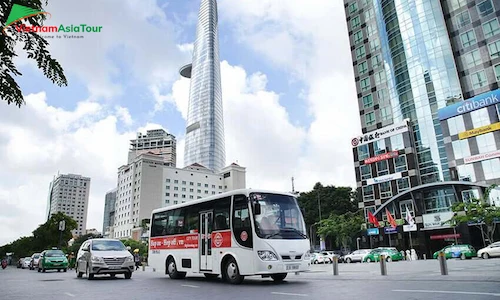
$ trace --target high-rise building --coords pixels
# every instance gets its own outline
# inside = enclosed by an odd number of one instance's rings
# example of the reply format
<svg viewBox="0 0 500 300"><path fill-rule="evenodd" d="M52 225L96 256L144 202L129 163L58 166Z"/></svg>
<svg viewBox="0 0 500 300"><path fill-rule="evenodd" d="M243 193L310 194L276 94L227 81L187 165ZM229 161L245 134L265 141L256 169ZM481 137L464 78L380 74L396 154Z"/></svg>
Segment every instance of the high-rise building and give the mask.
<svg viewBox="0 0 500 300"><path fill-rule="evenodd" d="M142 225L142 221L150 218L153 210L162 207L190 201L235 189L245 188L245 168L235 164L223 168L220 173L215 173L198 164L194 164L181 169L169 166L158 156L145 153L135 158L133 162L119 168L114 220L114 225L110 232L110 236L117 238L135 238L139 240L139 236L134 236L134 231Z"/></svg>
<svg viewBox="0 0 500 300"><path fill-rule="evenodd" d="M48 219L53 214L61 212L75 220L78 226L72 233L76 235L82 235L86 233L86 227L88 206L90 185L90 178L79 175L71 174L60 174L54 178L50 185L48 207Z"/></svg>
<svg viewBox="0 0 500 300"><path fill-rule="evenodd" d="M116 188L106 193L105 198L104 214L103 219L103 227L102 231L105 236L108 236L110 229L114 224L114 221L115 207L117 190Z"/></svg>
<svg viewBox="0 0 500 300"><path fill-rule="evenodd" d="M184 165L186 166L198 163L213 171L218 172L225 166L225 147L223 113L223 105L222 101L218 36L218 16L216 0L202 0L198 17L197 31L192 58L192 63L181 68L180 74L187 78L191 78L185 144Z"/></svg>
<svg viewBox="0 0 500 300"><path fill-rule="evenodd" d="M427 0L415 1L373 0L344 0L355 76L362 131L352 142L360 209L373 213L384 224L387 220L387 210L402 226L408 210L416 219L419 232L414 234L413 246L421 253L431 253L450 241L483 244L474 228L461 227L457 234L447 222L452 216L451 207L455 202L482 195L487 184L500 181L500 135L496 128L465 140L465 132L499 122L496 102L478 107L475 111L464 109L474 99L478 102L497 93L500 76L500 28L498 20L500 5L491 0L480 1L452 0L443 1ZM370 235L362 238L366 246L390 245L406 248L410 246L408 235L392 235L395 231L370 231L377 239Z"/></svg>
<svg viewBox="0 0 500 300"><path fill-rule="evenodd" d="M174 135L168 133L162 129L155 129L153 130L147 130L146 134L137 133L137 138L130 141L130 149L128 155L128 163L135 159L134 158L143 153L148 153L157 155L163 157L164 161L170 165L174 167L176 166L176 139Z"/></svg>

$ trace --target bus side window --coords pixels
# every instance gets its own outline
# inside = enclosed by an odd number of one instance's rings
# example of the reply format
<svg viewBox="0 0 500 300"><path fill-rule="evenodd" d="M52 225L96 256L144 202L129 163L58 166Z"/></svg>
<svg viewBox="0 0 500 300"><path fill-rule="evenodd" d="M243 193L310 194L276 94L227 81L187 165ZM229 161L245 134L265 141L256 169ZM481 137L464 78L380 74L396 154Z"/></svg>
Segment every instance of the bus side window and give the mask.
<svg viewBox="0 0 500 300"><path fill-rule="evenodd" d="M247 196L242 195L236 195L233 199L233 233L236 240L239 244L245 247L251 248L253 247L252 234L248 204L249 204ZM244 235L244 240L240 239ZM245 230L246 235L242 234Z"/></svg>
<svg viewBox="0 0 500 300"><path fill-rule="evenodd" d="M229 229L230 203L231 199L232 198L228 197L223 199L217 201L217 202L214 206L214 230L225 230Z"/></svg>
<svg viewBox="0 0 500 300"><path fill-rule="evenodd" d="M186 218L185 217L186 221L185 233L198 233L199 221L199 210L200 210L199 206L192 206L187 209Z"/></svg>

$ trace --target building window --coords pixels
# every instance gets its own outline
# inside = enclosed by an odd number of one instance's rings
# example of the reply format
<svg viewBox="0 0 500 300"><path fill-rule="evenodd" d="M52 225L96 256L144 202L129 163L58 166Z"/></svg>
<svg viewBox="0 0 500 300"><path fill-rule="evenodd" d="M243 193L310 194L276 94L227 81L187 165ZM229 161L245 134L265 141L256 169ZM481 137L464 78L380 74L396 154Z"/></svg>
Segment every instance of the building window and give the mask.
<svg viewBox="0 0 500 300"><path fill-rule="evenodd" d="M174 190L178 190L178 187L176 186L175 185Z"/></svg>
<svg viewBox="0 0 500 300"><path fill-rule="evenodd" d="M208 184L204 184L204 187L208 188L209 185Z"/></svg>
<svg viewBox="0 0 500 300"><path fill-rule="evenodd" d="M186 181L182 181L182 185L186 185Z"/></svg>
<svg viewBox="0 0 500 300"><path fill-rule="evenodd" d="M201 193L201 189L200 191L198 188L197 193Z"/></svg>
<svg viewBox="0 0 500 300"><path fill-rule="evenodd" d="M365 145L361 145L357 147L358 156L358 160L360 161L365 159L369 157L369 151L368 146L366 143Z"/></svg>
<svg viewBox="0 0 500 300"><path fill-rule="evenodd" d="M404 178L397 179L396 184L397 182L398 192L399 193L400 193L404 191L409 189L410 188L409 179L408 177L404 177Z"/></svg>
<svg viewBox="0 0 500 300"><path fill-rule="evenodd" d="M184 194L183 193L182 198L186 198L186 195Z"/></svg>
<svg viewBox="0 0 500 300"><path fill-rule="evenodd" d="M170 181L170 179L167 178L166 181L168 184Z"/></svg>
<svg viewBox="0 0 500 300"><path fill-rule="evenodd" d="M478 65L482 64L481 56L478 48L464 55L465 59L465 63L468 68L471 68Z"/></svg>
<svg viewBox="0 0 500 300"><path fill-rule="evenodd" d="M190 186L193 186L194 184L194 182L190 182Z"/></svg>
<svg viewBox="0 0 500 300"><path fill-rule="evenodd" d="M365 15L365 21L367 21L371 20L374 16L374 12L372 8L368 8L370 9L366 10Z"/></svg>
<svg viewBox="0 0 500 300"><path fill-rule="evenodd" d="M165 195L166 196L170 196L170 193L167 192Z"/></svg>
<svg viewBox="0 0 500 300"><path fill-rule="evenodd" d="M174 180L174 184L178 184L178 180Z"/></svg>
<svg viewBox="0 0 500 300"><path fill-rule="evenodd" d="M474 89L480 88L487 85L487 78L485 73L483 69L482 71L477 72L472 74L471 76L471 80L472 86Z"/></svg>
<svg viewBox="0 0 500 300"><path fill-rule="evenodd" d="M491 59L494 59L500 57L500 40L497 41L492 43L488 45L488 48Z"/></svg>
<svg viewBox="0 0 500 300"><path fill-rule="evenodd" d="M174 193L174 197L178 197L178 194Z"/></svg>
<svg viewBox="0 0 500 300"><path fill-rule="evenodd" d="M381 200L382 199L390 198L392 196L391 183L389 180L388 182L384 182L379 184L380 196Z"/></svg>
<svg viewBox="0 0 500 300"><path fill-rule="evenodd" d="M359 75L362 75L366 73L368 69L368 65L367 61L363 61L362 63L358 64L358 71Z"/></svg>
<svg viewBox="0 0 500 300"><path fill-rule="evenodd" d="M382 64L381 54L378 54L372 57L372 59L371 64L372 62L372 68L375 68L373 69L380 67Z"/></svg>
<svg viewBox="0 0 500 300"><path fill-rule="evenodd" d="M193 199L194 198L193 195L189 195L189 199Z"/></svg>
<svg viewBox="0 0 500 300"><path fill-rule="evenodd" d="M375 85L377 86L386 81L386 78L385 71L381 71L377 73L375 73L374 77L375 81Z"/></svg>
<svg viewBox="0 0 500 300"><path fill-rule="evenodd" d="M365 114L365 118L366 126L371 126L375 124L376 122L375 118L375 114L374 112L370 112L370 113Z"/></svg>
<svg viewBox="0 0 500 300"><path fill-rule="evenodd" d="M371 171L371 165L361 165L360 168L361 180L365 180L371 178L372 178Z"/></svg>
<svg viewBox="0 0 500 300"><path fill-rule="evenodd" d="M499 81L500 83L500 63L499 65L495 65L494 68L494 70L496 81Z"/></svg>
<svg viewBox="0 0 500 300"><path fill-rule="evenodd" d="M464 181L475 182L476 180L476 178L473 164L468 164L464 165L461 165L457 166L457 176L459 181Z"/></svg>
<svg viewBox="0 0 500 300"><path fill-rule="evenodd" d="M357 31L353 36L354 42L356 44L362 41L363 39L363 34L362 30Z"/></svg>
<svg viewBox="0 0 500 300"><path fill-rule="evenodd" d="M360 81L360 83L361 91L363 92L369 90L371 85L370 84L370 78L368 77L365 78Z"/></svg>
<svg viewBox="0 0 500 300"><path fill-rule="evenodd" d="M472 123L474 127L475 128L488 125L491 124L489 115L488 111L488 107L473 111L469 114L471 114ZM477 144L480 145L482 144Z"/></svg>
<svg viewBox="0 0 500 300"><path fill-rule="evenodd" d="M407 170L407 166L406 155L401 155L399 156L394 158L395 172L403 172Z"/></svg>
<svg viewBox="0 0 500 300"><path fill-rule="evenodd" d="M368 108L373 106L373 99L372 94L368 94L370 95L363 96L362 99L364 108Z"/></svg>
<svg viewBox="0 0 500 300"><path fill-rule="evenodd" d="M182 191L186 191L186 187L185 189L183 186Z"/></svg>
<svg viewBox="0 0 500 300"><path fill-rule="evenodd" d="M352 2L349 6L349 13L351 14L355 13L358 9L358 6L356 1Z"/></svg>
<svg viewBox="0 0 500 300"><path fill-rule="evenodd" d="M398 135L391 136L390 139L391 145L391 149L394 151L398 150L403 149L405 148L404 143L403 135L401 134L396 134Z"/></svg>
<svg viewBox="0 0 500 300"><path fill-rule="evenodd" d="M377 169L377 176L381 176L389 174L389 172L387 160L383 160L385 161L380 161L376 163Z"/></svg>
<svg viewBox="0 0 500 300"><path fill-rule="evenodd" d="M449 131L450 131L450 135L455 135L461 132L465 131L465 126L462 115L460 115L455 117L454 117L447 120Z"/></svg>
<svg viewBox="0 0 500 300"><path fill-rule="evenodd" d="M469 147L468 140L458 140L452 142L453 151L454 153L455 159L459 159L470 156L470 151Z"/></svg>
<svg viewBox="0 0 500 300"><path fill-rule="evenodd" d="M386 106L380 109L380 113L381 121L386 121L391 119L391 112L390 107Z"/></svg>
<svg viewBox="0 0 500 300"><path fill-rule="evenodd" d="M456 17L457 28L461 28L471 23L470 15L468 10L463 11L465 12L459 13Z"/></svg>
<svg viewBox="0 0 500 300"><path fill-rule="evenodd" d="M498 179L500 176L500 159L496 158L494 159L487 160L481 162L484 174L484 179L487 180L494 179Z"/></svg>
<svg viewBox="0 0 500 300"><path fill-rule="evenodd" d="M379 50L380 48L380 42L378 38L374 38L374 39L370 41L370 48L371 52L374 52Z"/></svg>
<svg viewBox="0 0 500 300"><path fill-rule="evenodd" d="M379 103L383 103L388 102L389 98L387 89L381 89L377 90L377 95Z"/></svg>
<svg viewBox="0 0 500 300"><path fill-rule="evenodd" d="M400 201L399 206L400 204L400 211L401 217L402 219L406 219L407 216L406 215L407 211L409 211L411 216L414 218L415 216L412 200L403 200L405 201ZM408 178L403 178L401 179L406 179L408 182Z"/></svg>
<svg viewBox="0 0 500 300"><path fill-rule="evenodd" d="M174 204L178 204L178 201L173 201Z"/></svg>
<svg viewBox="0 0 500 300"><path fill-rule="evenodd" d="M362 188L363 192L363 200L366 201L374 200L374 196L373 185L368 185L370 186L365 186Z"/></svg>
<svg viewBox="0 0 500 300"><path fill-rule="evenodd" d="M471 30L469 31L464 33L460 35L461 41L464 48L467 47L468 47L476 43L476 38L475 34L473 30Z"/></svg>
<svg viewBox="0 0 500 300"><path fill-rule="evenodd" d="M493 5L491 1L492 0L487 0L477 4L477 9L480 16L480 17L484 17L493 12Z"/></svg>
<svg viewBox="0 0 500 300"><path fill-rule="evenodd" d="M480 135L475 137L476 139L479 150L479 153L483 154L497 150L494 136L493 132L491 132L486 134Z"/></svg>
<svg viewBox="0 0 500 300"><path fill-rule="evenodd" d="M367 26L367 36L371 36L373 35L377 32L376 27L376 25L374 24L370 24L368 25Z"/></svg>
<svg viewBox="0 0 500 300"><path fill-rule="evenodd" d="M197 186L200 187L201 187L201 183L197 183Z"/></svg>
<svg viewBox="0 0 500 300"><path fill-rule="evenodd" d="M487 38L489 38L499 33L500 33L500 26L498 21L499 20L495 18L490 21L484 23L483 26L484 37Z"/></svg>
<svg viewBox="0 0 500 300"><path fill-rule="evenodd" d="M375 141L373 144L374 151L375 155L380 155L378 154L386 153L386 148L385 139L380 139L382 140Z"/></svg>
<svg viewBox="0 0 500 300"><path fill-rule="evenodd" d="M470 189L472 190L468 190L462 191L462 201L466 203L467 203L474 199L480 199L479 196L479 191L474 189Z"/></svg>
<svg viewBox="0 0 500 300"><path fill-rule="evenodd" d="M366 53L365 48L365 46L363 45L355 49L356 59L364 58Z"/></svg>
<svg viewBox="0 0 500 300"><path fill-rule="evenodd" d="M352 29L355 29L360 26L360 18L361 17L358 16L354 17L351 21L351 25Z"/></svg>
<svg viewBox="0 0 500 300"><path fill-rule="evenodd" d="M166 186L166 189L170 189L170 186Z"/></svg>
<svg viewBox="0 0 500 300"><path fill-rule="evenodd" d="M452 11L464 6L467 5L467 0L450 0L449 2L451 5L451 9Z"/></svg>

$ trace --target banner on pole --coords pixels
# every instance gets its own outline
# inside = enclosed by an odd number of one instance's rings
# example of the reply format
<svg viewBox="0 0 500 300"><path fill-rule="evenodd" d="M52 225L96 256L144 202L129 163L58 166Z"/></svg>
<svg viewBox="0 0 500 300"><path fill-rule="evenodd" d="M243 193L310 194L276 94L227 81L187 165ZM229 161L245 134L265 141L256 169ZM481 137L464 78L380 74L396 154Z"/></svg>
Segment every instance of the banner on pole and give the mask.
<svg viewBox="0 0 500 300"><path fill-rule="evenodd" d="M406 232L417 231L417 226L415 223L411 225L403 225L403 231Z"/></svg>

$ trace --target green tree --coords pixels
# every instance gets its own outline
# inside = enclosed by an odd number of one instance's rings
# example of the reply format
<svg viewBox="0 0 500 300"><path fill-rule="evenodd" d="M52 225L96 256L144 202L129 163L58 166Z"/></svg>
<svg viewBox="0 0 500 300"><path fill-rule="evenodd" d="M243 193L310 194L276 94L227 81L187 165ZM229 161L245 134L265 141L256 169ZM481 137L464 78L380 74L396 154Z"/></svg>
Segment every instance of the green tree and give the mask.
<svg viewBox="0 0 500 300"><path fill-rule="evenodd" d="M89 239L97 238L101 238L103 236L101 235L97 235L90 233L78 237L74 240L72 245L68 248L68 252L74 252L76 253L79 249L82 243Z"/></svg>
<svg viewBox="0 0 500 300"><path fill-rule="evenodd" d="M48 221L41 225L35 230L33 232L34 240L34 244L40 251L52 247L58 247L60 237L59 224L60 221L65 220L65 229L62 233L62 247L66 247L67 243L72 237L71 230L77 229L77 222L70 217L66 215L61 212L56 213L58 214L53 214Z"/></svg>
<svg viewBox="0 0 500 300"><path fill-rule="evenodd" d="M361 226L364 222L364 218L360 212L347 212L340 215L332 214L326 219L319 222L318 233L323 236L329 236L334 238L337 245L346 248L352 244L353 239L361 230Z"/></svg>
<svg viewBox="0 0 500 300"><path fill-rule="evenodd" d="M481 199L472 199L467 202L457 202L452 207L452 211L455 213L452 219L446 222L451 224L470 223L475 225L473 226L481 227L485 224L487 229L485 233L486 238L488 238L490 242L494 242L494 237L497 225L500 221L500 207L496 207L491 205L489 197L492 190L498 187L495 184L487 188Z"/></svg>
<svg viewBox="0 0 500 300"><path fill-rule="evenodd" d="M13 103L20 107L25 103L24 97L20 88L13 76L23 76L14 64L13 60L18 54L15 53L15 46L20 43L24 45L22 49L27 53L27 57L36 61L38 69L41 69L46 77L59 86L67 86L67 80L61 66L50 54L47 48L49 44L45 39L36 32L31 32L17 31L14 26L9 26L0 32L0 98L9 104ZM17 4L38 10L43 9L41 0L2 0L0 3L0 29L4 28L13 5ZM45 14L39 14L26 19L30 26L42 26L46 17ZM49 3L45 0L45 6Z"/></svg>

